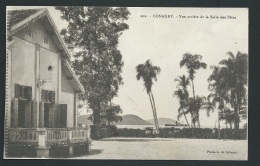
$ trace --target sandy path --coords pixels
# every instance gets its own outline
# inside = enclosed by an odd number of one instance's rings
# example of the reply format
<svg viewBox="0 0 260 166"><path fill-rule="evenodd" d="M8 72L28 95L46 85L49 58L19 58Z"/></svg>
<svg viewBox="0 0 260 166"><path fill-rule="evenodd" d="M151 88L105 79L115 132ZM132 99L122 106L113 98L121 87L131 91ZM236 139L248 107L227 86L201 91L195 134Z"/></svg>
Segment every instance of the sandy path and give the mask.
<svg viewBox="0 0 260 166"><path fill-rule="evenodd" d="M93 141L90 154L86 156L79 157L78 159L139 159L155 160L159 159L166 160L220 160L218 159L227 160L247 160L247 140L225 140L203 139L174 139L152 138L110 138L99 141Z"/></svg>

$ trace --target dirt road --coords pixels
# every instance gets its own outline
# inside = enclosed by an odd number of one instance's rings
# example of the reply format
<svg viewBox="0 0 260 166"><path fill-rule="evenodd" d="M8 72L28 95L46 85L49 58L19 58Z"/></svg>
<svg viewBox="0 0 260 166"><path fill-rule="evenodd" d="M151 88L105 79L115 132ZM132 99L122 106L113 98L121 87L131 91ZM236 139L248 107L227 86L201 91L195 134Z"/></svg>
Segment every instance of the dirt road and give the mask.
<svg viewBox="0 0 260 166"><path fill-rule="evenodd" d="M225 160L247 160L247 140L226 140L204 139L174 139L152 138L110 138L108 139L104 139L100 141L93 141L90 154L82 157L78 157L78 159L136 159L140 160L144 159L149 160L156 160L160 159L163 160L216 160L220 159Z"/></svg>

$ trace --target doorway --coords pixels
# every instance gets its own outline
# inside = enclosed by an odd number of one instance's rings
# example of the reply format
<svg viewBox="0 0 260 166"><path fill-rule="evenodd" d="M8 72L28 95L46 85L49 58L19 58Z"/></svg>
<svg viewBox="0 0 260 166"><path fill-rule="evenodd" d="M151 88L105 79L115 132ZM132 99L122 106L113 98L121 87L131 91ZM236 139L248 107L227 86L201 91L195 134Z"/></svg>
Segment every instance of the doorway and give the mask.
<svg viewBox="0 0 260 166"><path fill-rule="evenodd" d="M18 127L21 128L25 128L25 106L26 108L25 104L26 104L25 100L18 100Z"/></svg>
<svg viewBox="0 0 260 166"><path fill-rule="evenodd" d="M50 106L50 104L48 103L44 103L44 126L45 128L49 128L50 127L49 120Z"/></svg>

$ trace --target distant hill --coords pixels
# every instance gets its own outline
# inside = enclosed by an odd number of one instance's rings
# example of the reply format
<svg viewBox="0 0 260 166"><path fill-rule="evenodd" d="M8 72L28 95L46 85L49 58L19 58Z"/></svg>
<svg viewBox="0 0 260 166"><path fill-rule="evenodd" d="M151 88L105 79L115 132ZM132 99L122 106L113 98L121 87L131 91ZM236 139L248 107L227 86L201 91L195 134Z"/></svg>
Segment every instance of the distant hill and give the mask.
<svg viewBox="0 0 260 166"><path fill-rule="evenodd" d="M158 121L159 125L172 124L176 124L176 121L177 120L175 120L168 118L158 118ZM148 122L152 124L154 124L154 119L149 119L151 120L145 120ZM180 123L178 121L177 122L179 125Z"/></svg>
<svg viewBox="0 0 260 166"><path fill-rule="evenodd" d="M123 115L122 117L122 121L117 123L115 123L113 124L120 125L151 125L151 123L144 120L138 116L130 114L126 114L128 115ZM87 124L91 125L93 124L90 120L86 119L90 116L88 115L80 115L78 118L78 124Z"/></svg>
<svg viewBox="0 0 260 166"><path fill-rule="evenodd" d="M122 116L122 121L117 123L116 125L151 125L151 123L144 120L138 116L136 115L129 114Z"/></svg>

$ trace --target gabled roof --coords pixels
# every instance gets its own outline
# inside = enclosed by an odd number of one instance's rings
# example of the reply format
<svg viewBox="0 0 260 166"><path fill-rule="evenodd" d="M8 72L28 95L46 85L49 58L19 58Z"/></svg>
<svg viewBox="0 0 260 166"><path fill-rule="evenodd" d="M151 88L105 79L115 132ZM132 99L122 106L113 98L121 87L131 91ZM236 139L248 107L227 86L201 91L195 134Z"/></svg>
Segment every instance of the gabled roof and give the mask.
<svg viewBox="0 0 260 166"><path fill-rule="evenodd" d="M48 31L50 32L51 36L52 39L55 44L56 45L59 52L66 61L71 59L70 58L70 54L63 39L62 38L53 20L50 15L48 10L45 8L41 9L36 9L16 10L9 10L8 13L8 19L9 23L7 28L8 32L8 36L11 36L15 34L28 26L34 22L39 20L43 22L43 24ZM80 90L80 91L84 93L84 89L82 85L76 76L68 62L66 65L69 69L73 78L76 82L76 84Z"/></svg>
<svg viewBox="0 0 260 166"><path fill-rule="evenodd" d="M28 9L26 10L8 10L9 22L9 26L15 25L16 24L24 20L28 17L36 13L40 10L42 9Z"/></svg>
<svg viewBox="0 0 260 166"><path fill-rule="evenodd" d="M37 20L39 20L43 22L46 29L47 29L51 32L53 40L57 47L61 55L62 55L66 58L70 59L70 54L65 44L65 43L60 35L58 30L56 26L47 9L43 8L44 9L38 9L18 10L10 10L8 11L9 17L8 35L11 36L15 34Z"/></svg>

